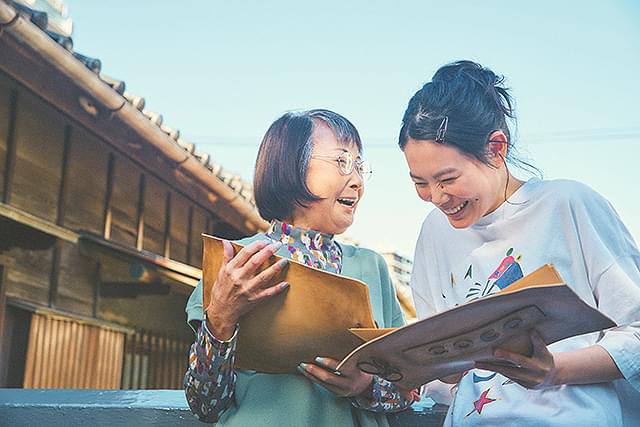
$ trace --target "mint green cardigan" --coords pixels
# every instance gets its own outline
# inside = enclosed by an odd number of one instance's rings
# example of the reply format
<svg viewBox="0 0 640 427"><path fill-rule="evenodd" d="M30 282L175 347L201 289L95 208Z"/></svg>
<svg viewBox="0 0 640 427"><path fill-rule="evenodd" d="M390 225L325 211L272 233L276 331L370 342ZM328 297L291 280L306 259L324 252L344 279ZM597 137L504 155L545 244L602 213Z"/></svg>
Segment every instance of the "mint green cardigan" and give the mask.
<svg viewBox="0 0 640 427"><path fill-rule="evenodd" d="M346 426L386 427L388 424L384 415L353 408L349 399L338 397L301 375L295 374L268 374L236 369L235 402L220 418L218 426L314 426L323 427ZM404 318L400 307L383 258L374 251L340 243L343 252L342 275L360 280L368 285L374 319L381 328L398 327L404 325ZM190 326L203 320L202 286L201 281L191 295L186 306L187 320ZM264 235L260 234L238 241L242 246L254 241L267 239ZM276 255L289 258L288 250L284 246Z"/></svg>

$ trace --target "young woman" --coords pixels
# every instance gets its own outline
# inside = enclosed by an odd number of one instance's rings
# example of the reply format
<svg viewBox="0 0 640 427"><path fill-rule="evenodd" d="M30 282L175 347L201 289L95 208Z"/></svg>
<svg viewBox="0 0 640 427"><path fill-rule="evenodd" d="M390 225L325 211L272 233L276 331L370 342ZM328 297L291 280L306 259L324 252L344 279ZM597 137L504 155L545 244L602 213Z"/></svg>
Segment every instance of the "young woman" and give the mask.
<svg viewBox="0 0 640 427"><path fill-rule="evenodd" d="M426 317L502 289L546 263L553 263L565 281L581 298L616 321L619 327L603 332L574 337L547 346L534 329L530 333L534 351L531 358L496 348L494 356L512 365L476 361L476 369L445 381L458 383L442 392L444 384L439 380L426 386L427 391L438 400L444 396L452 399L445 425L625 426L640 425L639 393L640 385L640 253L630 234L610 204L586 185L567 180L547 181L533 178L523 183L509 172L507 161L514 160L508 120L514 117L511 98L501 79L488 69L468 60L445 65L411 99L403 118L399 144L405 155L418 196L436 207L425 219L416 247L412 285L419 317Z"/></svg>
<svg viewBox="0 0 640 427"><path fill-rule="evenodd" d="M256 269L274 253L325 270L362 280L368 285L374 317L380 327L400 327L404 321L384 260L375 252L337 242L333 236L342 233L352 224L358 204L364 193L364 180L371 170L362 159L362 145L357 130L346 118L328 110L313 110L299 113L287 113L272 124L262 141L257 158L254 185L256 203L262 217L272 222L267 232L240 241L245 247L234 256L232 246L225 241L225 259L212 290L210 307L203 308L201 282L187 303L188 322L197 330L197 338L191 349L189 367L184 380L187 399L191 409L201 420L227 426L387 426L387 421L381 412L402 410L412 403L411 395L401 393L389 382L356 369L335 374L338 361L321 356L314 361L301 361L298 375L268 374L234 369L235 341L240 317L261 302L288 289L285 282L267 288L263 284L285 267L286 263L278 263L256 276Z"/></svg>

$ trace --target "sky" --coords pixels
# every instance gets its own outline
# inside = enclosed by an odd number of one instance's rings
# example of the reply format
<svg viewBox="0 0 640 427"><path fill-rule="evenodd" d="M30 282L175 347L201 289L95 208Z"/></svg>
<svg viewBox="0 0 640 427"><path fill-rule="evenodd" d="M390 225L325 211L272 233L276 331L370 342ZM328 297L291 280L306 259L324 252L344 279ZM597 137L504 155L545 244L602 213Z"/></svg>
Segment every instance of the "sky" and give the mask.
<svg viewBox="0 0 640 427"><path fill-rule="evenodd" d="M106 1L65 0L74 23L74 51L101 59L104 74L126 81L127 91L146 98L146 109L163 114L165 125L179 129L185 138L212 155L212 160L251 181L258 145L269 124L286 111L321 107L331 109L349 118L361 132L366 156L375 170L348 234L363 245L379 250L394 250L411 257L421 223L432 207L417 198L402 153L396 143L402 115L410 97L444 64L459 59L471 59L505 76L516 102L517 123L515 142L522 157L542 170L545 179L567 178L582 181L602 193L613 205L637 241L640 237L640 205L637 188L640 183L640 83L640 2L633 0L541 0L534 2L499 0L445 2L441 1L402 1L326 0L322 2L283 1Z"/></svg>

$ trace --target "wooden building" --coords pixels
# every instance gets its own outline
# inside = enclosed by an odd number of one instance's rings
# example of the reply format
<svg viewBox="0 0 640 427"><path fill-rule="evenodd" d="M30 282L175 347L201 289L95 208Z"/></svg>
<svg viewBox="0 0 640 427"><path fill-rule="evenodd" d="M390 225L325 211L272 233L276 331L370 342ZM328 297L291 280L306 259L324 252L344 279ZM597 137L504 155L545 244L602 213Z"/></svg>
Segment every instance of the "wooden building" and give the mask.
<svg viewBox="0 0 640 427"><path fill-rule="evenodd" d="M250 186L218 166L162 123L162 116L144 110L144 100L124 92L124 83L102 75L100 62L74 52L70 35L60 33L47 22L47 14L8 0L0 0L0 387L73 388L180 388L192 331L185 325L185 301L200 276L202 232L235 239L264 229L266 224L257 213Z"/></svg>

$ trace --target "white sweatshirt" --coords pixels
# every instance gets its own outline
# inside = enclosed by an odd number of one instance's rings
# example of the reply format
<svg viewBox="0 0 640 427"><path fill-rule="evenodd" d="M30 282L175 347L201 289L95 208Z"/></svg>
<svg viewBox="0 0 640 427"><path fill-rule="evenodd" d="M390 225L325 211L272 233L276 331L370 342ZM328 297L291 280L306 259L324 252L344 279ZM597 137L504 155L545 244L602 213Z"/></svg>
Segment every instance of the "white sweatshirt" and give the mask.
<svg viewBox="0 0 640 427"><path fill-rule="evenodd" d="M463 377L456 390L438 380L426 386L426 393L437 401L451 405L445 425L462 426L640 426L640 253L633 239L608 201L584 184L566 180L545 181L534 178L527 182L496 210L469 228L460 230L452 227L443 213L437 209L431 212L424 221L416 248L412 278L412 288L419 318L423 318L502 289L546 263L553 263L565 281L584 301L609 316L620 326L603 334L595 333L570 338L548 346L552 353L583 348L597 343L609 352L625 379L600 384L559 386L543 390L528 390L498 374L475 369Z"/></svg>

